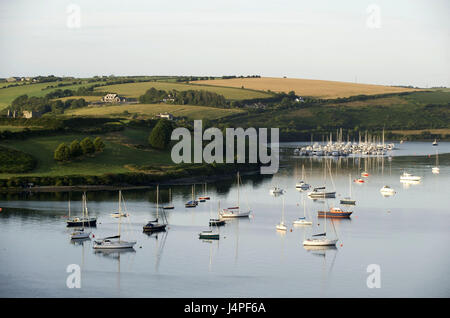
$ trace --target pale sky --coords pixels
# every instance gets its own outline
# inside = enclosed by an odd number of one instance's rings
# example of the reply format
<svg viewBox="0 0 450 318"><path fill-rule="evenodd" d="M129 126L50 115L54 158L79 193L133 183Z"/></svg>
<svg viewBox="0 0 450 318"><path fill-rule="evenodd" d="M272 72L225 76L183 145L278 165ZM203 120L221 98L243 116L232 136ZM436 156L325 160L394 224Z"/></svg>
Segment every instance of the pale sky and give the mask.
<svg viewBox="0 0 450 318"><path fill-rule="evenodd" d="M352 1L248 0L160 0L0 0L0 77L48 75L87 77L98 75L188 75L210 76L258 74L264 76L305 78L391 85L438 86L450 86L450 0L373 1L357 0Z"/></svg>

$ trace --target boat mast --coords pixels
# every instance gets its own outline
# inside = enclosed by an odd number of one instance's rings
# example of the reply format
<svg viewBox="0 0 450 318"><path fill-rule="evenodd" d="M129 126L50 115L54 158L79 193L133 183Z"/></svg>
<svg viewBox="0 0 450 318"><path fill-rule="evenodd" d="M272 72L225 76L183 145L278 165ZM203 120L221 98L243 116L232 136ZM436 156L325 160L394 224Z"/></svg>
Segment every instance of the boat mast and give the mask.
<svg viewBox="0 0 450 318"><path fill-rule="evenodd" d="M281 224L284 225L284 197L282 197L282 215Z"/></svg>
<svg viewBox="0 0 450 318"><path fill-rule="evenodd" d="M159 206L158 201L159 203L159 185L157 185L157 194L156 209L156 219L158 222L159 213L158 215Z"/></svg>
<svg viewBox="0 0 450 318"><path fill-rule="evenodd" d="M351 174L349 174L349 186L350 192L349 196L351 199L352 195L352 191L351 193L352 190L351 181Z"/></svg>
<svg viewBox="0 0 450 318"><path fill-rule="evenodd" d="M121 199L122 197L121 190L119 190L119 203L118 203L119 205L118 210L119 208L119 213L118 230L119 241L120 243L120 238L121 222L121 214L122 216L121 207Z"/></svg>
<svg viewBox="0 0 450 318"><path fill-rule="evenodd" d="M237 190L238 194L238 206L237 204L238 208L238 211L240 211L240 204L239 189L240 191L239 186L240 188L239 182L240 184L239 179L240 179L239 174L239 170L237 173L237 180L238 192Z"/></svg>

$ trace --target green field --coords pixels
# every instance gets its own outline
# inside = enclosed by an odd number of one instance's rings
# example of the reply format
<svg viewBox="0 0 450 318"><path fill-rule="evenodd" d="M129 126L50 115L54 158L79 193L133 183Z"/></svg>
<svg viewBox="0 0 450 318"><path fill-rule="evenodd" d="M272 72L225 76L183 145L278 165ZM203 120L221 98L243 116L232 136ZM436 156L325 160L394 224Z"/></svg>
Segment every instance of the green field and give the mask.
<svg viewBox="0 0 450 318"><path fill-rule="evenodd" d="M17 132L22 131L26 128L31 129L39 129L43 127L38 127L20 126L4 125L0 125L0 132L3 131Z"/></svg>
<svg viewBox="0 0 450 318"><path fill-rule="evenodd" d="M176 117L186 117L191 120L196 119L215 119L222 118L239 113L244 112L239 109L227 109L201 106L181 105L159 104L132 104L130 105L104 106L88 107L67 111L65 115L88 116L97 116L101 117L118 115L122 115L126 111L132 114L142 115L151 117L163 112L168 112L172 114Z"/></svg>
<svg viewBox="0 0 450 318"><path fill-rule="evenodd" d="M139 83L130 83L98 87L94 90L109 92L113 92L128 98L137 98L145 93L149 89L153 87L160 90L176 90L180 91L191 90L204 90L216 93L222 95L229 100L238 100L258 98L265 98L273 96L266 92L236 88L191 84L163 82L141 82Z"/></svg>
<svg viewBox="0 0 450 318"><path fill-rule="evenodd" d="M25 94L29 96L33 96L42 97L49 93L58 89L77 89L82 86L87 86L95 83L86 83L52 88L43 90L43 88L53 85L57 85L60 83L70 83L76 80L71 80L67 82L51 82L32 84L15 87L0 89L0 110L5 108L17 97Z"/></svg>
<svg viewBox="0 0 450 318"><path fill-rule="evenodd" d="M64 142L68 144L76 138L80 141L88 135L82 134L72 134L57 136L35 137L24 140L12 140L8 142L2 142L0 145L30 154L38 161L36 169L29 173L15 174L0 173L0 178L7 178L13 176L52 176L77 175L100 175L108 173L118 173L131 172L124 166L132 164L141 166L150 165L164 165L171 164L170 152L160 151L149 149L137 149L132 146L145 143L150 132L143 129L134 129L128 128L123 132L111 133L99 136L105 141L106 147L104 151L92 157L87 157L67 163L57 163L53 158L53 152L60 143ZM96 136L90 136L93 140Z"/></svg>
<svg viewBox="0 0 450 318"><path fill-rule="evenodd" d="M433 90L435 91L423 92L416 92L406 96L405 99L416 102L424 104L446 104L450 102L450 91L448 90Z"/></svg>

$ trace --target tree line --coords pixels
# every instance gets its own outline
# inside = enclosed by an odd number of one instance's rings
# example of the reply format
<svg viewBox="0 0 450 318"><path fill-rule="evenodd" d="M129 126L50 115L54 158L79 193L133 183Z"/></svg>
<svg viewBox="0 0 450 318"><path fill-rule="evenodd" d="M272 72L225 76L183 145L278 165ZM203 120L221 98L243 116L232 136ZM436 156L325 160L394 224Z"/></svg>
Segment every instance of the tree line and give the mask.
<svg viewBox="0 0 450 318"><path fill-rule="evenodd" d="M163 101L163 99L167 103L182 105L188 104L193 105L207 106L222 107L227 105L227 102L224 96L216 93L203 90L192 90L180 91L174 90L168 91L162 90L158 90L153 87L147 90L144 95L139 96L139 103L158 103Z"/></svg>
<svg viewBox="0 0 450 318"><path fill-rule="evenodd" d="M89 137L85 137L80 143L77 139L72 141L69 146L64 143L59 144L57 148L55 149L54 154L54 160L61 162L66 162L79 157L83 155L88 155L92 154L96 152L101 152L106 147L103 141L100 137L96 137L93 142Z"/></svg>
<svg viewBox="0 0 450 318"><path fill-rule="evenodd" d="M73 109L77 108L84 107L88 104L85 99L81 98L77 99L69 99L65 101L57 100L51 100L47 95L44 97L29 96L25 94L17 97L13 101L10 106L3 110L3 113L5 113L9 110L11 112L16 111L20 113L25 110L30 111L34 111L38 112L42 114L52 112L59 114L64 112L64 110L69 109Z"/></svg>

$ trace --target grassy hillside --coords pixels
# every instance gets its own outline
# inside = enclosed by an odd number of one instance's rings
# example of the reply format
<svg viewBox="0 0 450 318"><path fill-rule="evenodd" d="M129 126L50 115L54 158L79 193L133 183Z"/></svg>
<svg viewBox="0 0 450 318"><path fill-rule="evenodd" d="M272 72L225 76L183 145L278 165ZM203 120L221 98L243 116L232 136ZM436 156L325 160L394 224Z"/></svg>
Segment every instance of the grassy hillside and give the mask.
<svg viewBox="0 0 450 318"><path fill-rule="evenodd" d="M53 91L57 89L70 89L75 90L82 86L87 86L95 83L87 83L72 85L65 86L58 88L57 86L56 88L44 89L48 86L55 85L55 86L61 83L64 84L73 82L75 80L71 80L67 82L62 81L60 82L52 82L40 83L24 85L19 86L0 89L0 110L5 108L17 97L25 94L29 96L33 96L42 97L48 93Z"/></svg>
<svg viewBox="0 0 450 318"><path fill-rule="evenodd" d="M104 106L96 107L90 107L67 111L65 115L88 116L99 116L104 117L118 115L123 115L125 111L131 114L145 115L150 117L158 114L162 112L168 112L177 117L186 117L191 120L196 119L215 119L222 118L239 113L244 112L239 109L226 109L202 106L180 105L158 104L132 104L130 105Z"/></svg>
<svg viewBox="0 0 450 318"><path fill-rule="evenodd" d="M191 90L204 90L216 93L222 95L229 100L236 100L271 97L272 95L266 92L261 92L237 88L223 87L177 83L163 82L142 82L140 83L131 83L105 86L96 88L96 90L103 91L113 92L129 98L137 98L145 93L149 89L153 87L162 90L176 90L180 91Z"/></svg>
<svg viewBox="0 0 450 318"><path fill-rule="evenodd" d="M360 84L345 82L302 79L282 78L274 78L264 77L262 78L244 78L222 79L202 81L197 81L193 83L233 87L266 91L269 90L275 92L284 92L295 91L297 95L326 99L331 99L341 97L346 97L364 94L367 95L413 91L413 89L365 84Z"/></svg>
<svg viewBox="0 0 450 318"><path fill-rule="evenodd" d="M68 144L76 138L80 141L88 135L82 134L70 134L57 136L33 137L26 140L14 140L7 142L2 142L1 146L27 153L33 156L37 161L37 167L31 172L18 175L41 176L58 176L78 174L79 175L99 175L107 173L116 173L131 172L124 166L131 165L163 165L171 163L170 152L159 151L151 149L135 149L133 145L141 144L146 141L150 131L143 129L133 129L129 128L122 132L118 132L101 135L101 138L105 140L106 147L103 152L95 155L95 157L87 157L67 163L57 163L53 158L53 152L60 143L64 142ZM6 178L17 174L0 173L0 178Z"/></svg>
<svg viewBox="0 0 450 318"><path fill-rule="evenodd" d="M31 155L18 150L0 146L0 173L18 173L27 172L33 170L36 164L36 159Z"/></svg>

